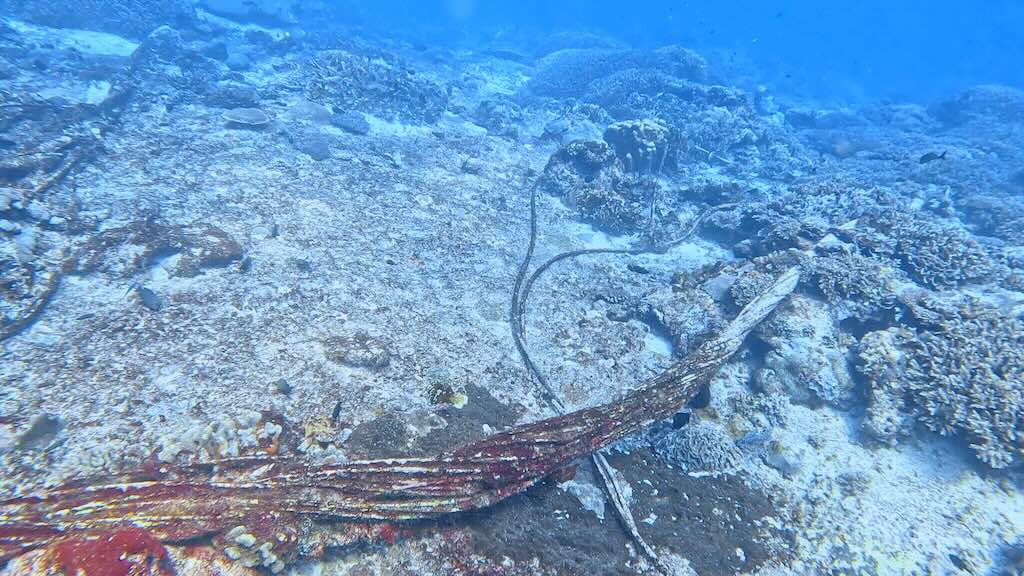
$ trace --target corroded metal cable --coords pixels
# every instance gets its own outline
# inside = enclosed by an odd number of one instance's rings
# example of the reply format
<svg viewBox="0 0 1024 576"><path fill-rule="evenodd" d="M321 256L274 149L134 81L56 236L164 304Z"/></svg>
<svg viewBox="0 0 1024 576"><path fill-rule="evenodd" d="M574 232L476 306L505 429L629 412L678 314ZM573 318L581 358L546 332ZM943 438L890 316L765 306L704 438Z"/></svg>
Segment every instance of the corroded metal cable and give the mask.
<svg viewBox="0 0 1024 576"><path fill-rule="evenodd" d="M790 268L766 292L747 305L717 338L704 344L685 361L677 363L618 401L511 428L433 458L376 459L313 467L292 459L252 457L181 467L164 467L127 473L103 482L76 482L39 493L0 501L0 559L58 542L68 536L98 536L122 529L141 528L163 541L181 541L210 536L243 524L277 539L281 549L295 548L294 527L301 517L327 518L352 524L426 519L489 506L519 492L619 439L673 413L714 376L725 361L739 348L746 335L796 287L800 272Z"/></svg>

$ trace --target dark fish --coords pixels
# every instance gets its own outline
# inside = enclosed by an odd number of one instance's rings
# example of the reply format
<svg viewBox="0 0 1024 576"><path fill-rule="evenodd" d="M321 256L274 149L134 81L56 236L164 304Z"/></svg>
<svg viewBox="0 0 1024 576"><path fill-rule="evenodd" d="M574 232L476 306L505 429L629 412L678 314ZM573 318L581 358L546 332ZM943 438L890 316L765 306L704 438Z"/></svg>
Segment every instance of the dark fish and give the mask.
<svg viewBox="0 0 1024 576"><path fill-rule="evenodd" d="M940 153L933 152L929 152L923 155L919 159L919 164L925 164L933 161L940 160L945 160L947 153L946 149Z"/></svg>

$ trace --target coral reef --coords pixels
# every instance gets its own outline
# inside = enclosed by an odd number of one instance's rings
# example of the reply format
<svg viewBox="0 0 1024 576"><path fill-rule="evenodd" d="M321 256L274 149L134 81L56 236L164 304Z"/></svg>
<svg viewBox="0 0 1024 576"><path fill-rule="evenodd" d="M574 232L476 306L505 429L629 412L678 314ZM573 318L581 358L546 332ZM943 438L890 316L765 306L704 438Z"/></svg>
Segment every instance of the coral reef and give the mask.
<svg viewBox="0 0 1024 576"><path fill-rule="evenodd" d="M606 142L592 141L574 141L560 148L552 157L542 174L540 185L543 190L564 200L571 206L577 209L583 218L612 233L621 234L635 232L648 217L647 199L650 189L643 180L623 172L612 148Z"/></svg>
<svg viewBox="0 0 1024 576"><path fill-rule="evenodd" d="M654 51L569 48L550 53L538 62L537 69L525 87L528 92L537 96L580 98L587 93L593 83L612 74L626 69L655 70L676 78L702 81L707 76L706 63L698 54L680 47L668 46Z"/></svg>
<svg viewBox="0 0 1024 576"><path fill-rule="evenodd" d="M1010 87L978 86L932 107L898 101L831 107L759 83L737 53L700 56L682 48L632 49L606 36L575 31L547 36L522 28L441 38L435 31L378 32L345 2L87 0L81 5L0 0L0 500L36 494L35 506L73 501L75 513L91 514L68 535L8 563L7 571L46 572L54 549L93 550L127 571L246 575L279 571L296 556L312 558L299 572L530 575L648 573L706 574L951 573L991 570L1024 530L1024 498L1013 480L1020 465L1020 333L1024 303L1022 95ZM745 341L726 322L791 267L801 268L795 295ZM706 382L678 413L644 385L666 369ZM639 418L664 418L588 461L578 457L622 432L623 409ZM540 266L522 265L512 312L522 363L509 353L509 291L525 245ZM720 371L674 362L702 357L717 344L739 351ZM131 529L130 517L155 529L154 535L89 531L93 521ZM89 489L91 475L103 476L141 498ZM593 410L573 421L550 420L553 396L572 411ZM155 541L169 536L202 536L181 547ZM615 403L649 393L657 406Z"/></svg>
<svg viewBox="0 0 1024 576"><path fill-rule="evenodd" d="M183 0L158 1L148 0L91 0L75 2L35 2L31 0L3 0L0 4L0 12L28 21L46 25L118 33L134 38L142 38L161 25L178 25L195 21L194 3Z"/></svg>
<svg viewBox="0 0 1024 576"><path fill-rule="evenodd" d="M983 247L957 226L942 224L922 215L894 210L887 210L865 216L854 231L852 240L862 249L873 255L890 259L898 263L912 278L925 286L933 288L948 288L991 278L996 271L996 265Z"/></svg>
<svg viewBox="0 0 1024 576"><path fill-rule="evenodd" d="M1019 318L1008 316L982 301L966 296L946 300L933 296L926 296L908 304L920 326L916 329L893 328L867 334L859 346L860 369L870 382L870 398L866 428L879 438L890 441L908 430L909 419L914 419L943 434L962 434L981 461L994 468L1007 468L1024 457L1024 432L1021 427L1024 387L1024 325Z"/></svg>
<svg viewBox="0 0 1024 576"><path fill-rule="evenodd" d="M331 106L335 110L358 111L372 114L384 119L417 123L432 123L439 119L448 106L448 94L443 87L417 73L402 61L390 56L379 54L365 54L341 50L323 50L304 64L305 93L311 101Z"/></svg>

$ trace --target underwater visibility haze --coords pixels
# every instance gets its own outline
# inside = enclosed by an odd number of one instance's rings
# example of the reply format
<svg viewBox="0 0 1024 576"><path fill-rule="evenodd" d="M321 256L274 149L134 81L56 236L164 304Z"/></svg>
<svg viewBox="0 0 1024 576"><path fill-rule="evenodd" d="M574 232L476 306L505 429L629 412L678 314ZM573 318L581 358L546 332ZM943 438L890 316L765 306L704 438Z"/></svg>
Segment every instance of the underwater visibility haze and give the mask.
<svg viewBox="0 0 1024 576"><path fill-rule="evenodd" d="M733 575L1024 575L1024 59L1024 4L1017 2L599 1L0 0L0 576Z"/></svg>

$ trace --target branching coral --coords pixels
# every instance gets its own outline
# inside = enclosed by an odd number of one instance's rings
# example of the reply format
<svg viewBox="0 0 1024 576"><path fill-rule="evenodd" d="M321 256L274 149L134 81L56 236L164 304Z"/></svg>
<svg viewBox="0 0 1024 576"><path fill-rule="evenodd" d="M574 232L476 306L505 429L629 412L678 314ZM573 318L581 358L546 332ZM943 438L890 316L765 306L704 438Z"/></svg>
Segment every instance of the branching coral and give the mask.
<svg viewBox="0 0 1024 576"><path fill-rule="evenodd" d="M801 262L806 280L830 302L846 306L855 317L862 318L870 315L882 309L892 309L896 303L895 291L903 276L900 271L876 259L850 252L836 251L837 252L805 257Z"/></svg>
<svg viewBox="0 0 1024 576"><path fill-rule="evenodd" d="M985 249L960 228L952 225L945 225L921 215L890 209L866 216L852 237L861 249L878 256L889 258L897 262L917 281L930 288L952 288L969 282L983 280L993 275L997 268Z"/></svg>
<svg viewBox="0 0 1024 576"><path fill-rule="evenodd" d="M941 434L963 434L982 461L994 468L1005 468L1024 458L1024 323L968 295L948 302L930 295L908 305L921 326L917 331L895 328L866 335L860 345L861 370L871 385L867 428L883 439L891 440L905 429L910 415Z"/></svg>
<svg viewBox="0 0 1024 576"><path fill-rule="evenodd" d="M306 93L310 100L323 104L331 104L335 110L355 110L371 113L389 120L398 120L419 123L430 123L438 120L447 108L448 96L444 88L418 75L401 61L391 57L391 62L382 61L386 55L371 56L343 50L331 50L318 53L316 57L308 61L305 67Z"/></svg>

